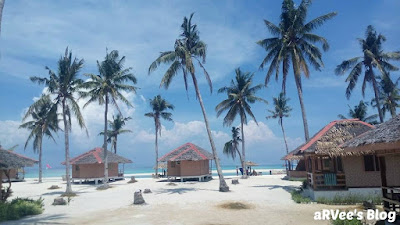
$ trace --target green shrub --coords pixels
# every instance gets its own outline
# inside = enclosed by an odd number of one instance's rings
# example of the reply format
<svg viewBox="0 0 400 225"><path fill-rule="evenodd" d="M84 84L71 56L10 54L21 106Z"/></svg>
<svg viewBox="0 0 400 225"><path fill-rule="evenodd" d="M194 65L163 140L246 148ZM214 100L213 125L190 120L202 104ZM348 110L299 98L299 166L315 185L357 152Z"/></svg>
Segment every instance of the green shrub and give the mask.
<svg viewBox="0 0 400 225"><path fill-rule="evenodd" d="M351 219L353 220L339 220L341 219L332 220L331 224L334 225L363 225L363 223L355 218Z"/></svg>
<svg viewBox="0 0 400 225"><path fill-rule="evenodd" d="M305 197L302 195L302 191L300 190L294 190L291 192L292 200L295 201L297 203L310 203L311 201L311 199L307 197Z"/></svg>
<svg viewBox="0 0 400 225"><path fill-rule="evenodd" d="M38 200L34 200L26 198L17 198L9 202L0 203L0 222L3 221L12 220L16 220L29 215L37 215L42 213L44 204L43 205L43 201L40 197Z"/></svg>
<svg viewBox="0 0 400 225"><path fill-rule="evenodd" d="M352 204L358 204L363 203L363 201L373 200L372 201L372 203L375 204L381 204L382 200L380 196L368 196L357 194L349 194L347 195L336 195L333 199L329 199L321 197L322 198L317 198L316 202L318 203L332 205L341 204L339 205Z"/></svg>

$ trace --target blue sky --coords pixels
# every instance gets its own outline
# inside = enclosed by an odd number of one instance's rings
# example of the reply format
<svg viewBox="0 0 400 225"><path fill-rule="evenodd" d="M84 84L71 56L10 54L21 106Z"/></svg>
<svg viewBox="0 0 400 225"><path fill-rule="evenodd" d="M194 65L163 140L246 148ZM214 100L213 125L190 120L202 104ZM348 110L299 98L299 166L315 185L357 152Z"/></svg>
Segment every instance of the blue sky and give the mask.
<svg viewBox="0 0 400 225"><path fill-rule="evenodd" d="M201 90L219 153L223 164L234 164L232 160L222 155L222 146L230 138L230 127L222 127L222 118L216 118L215 107L225 96L216 92L218 88L227 85L234 75L234 69L238 67L255 73L255 83L263 83L266 72L258 69L266 52L254 42L271 36L263 24L263 18L278 24L281 1L111 1L6 1L4 9L0 47L0 104L0 142L5 147L19 144L17 151L36 158L29 145L24 153L23 146L28 132L18 129L24 110L43 92L43 87L29 82L30 75L46 76L45 65L55 70L57 61L68 45L78 58L85 58L85 66L82 73L96 73L95 61L104 59L106 49L116 49L126 57L126 66L132 67L140 88L136 95L127 95L135 108L123 108L124 115L133 117L128 126L134 133L119 137L119 153L131 159L139 166L152 165L154 160L154 126L152 120L142 115L150 110L148 99L160 94L175 105L174 122L163 122L164 128L160 143L160 154L165 153L186 142L192 142L210 150L205 131L201 111L191 86L187 98L181 75L177 76L169 90L159 89L159 84L166 67L161 67L151 75L147 75L148 67L161 51L171 50L180 30L183 17L195 12L194 21L198 26L201 38L208 46L206 67L213 81L214 91L211 95L202 74L198 73ZM311 135L331 121L337 119L338 114L348 113L348 105L354 106L362 99L359 84L349 101L345 97L345 78L334 75L333 70L341 61L361 54L356 38L363 37L366 26L371 24L388 38L384 45L384 50L400 50L400 20L400 2L395 0L369 1L367 5L363 0L344 1L314 1L309 11L308 19L333 11L339 12L337 16L315 32L327 38L332 48L322 56L326 67L320 72L312 71L310 80L303 80L304 97ZM285 152L280 128L277 121L264 119L272 106L258 103L251 106L260 126L251 121L246 125L248 158L262 164L276 164ZM75 156L101 144L101 138L96 135L102 130L103 106L93 105L83 110L90 135L88 139L75 125L71 137L71 155ZM293 110L291 117L284 121L291 149L303 142L304 137L299 103L291 72L287 88ZM63 136L60 132L57 144L46 140L44 144L44 162L57 166L63 159ZM259 96L271 101L280 91L280 83L272 81L269 86L259 92ZM366 101L371 100L371 89L367 89ZM394 78L400 77L398 72L393 74Z"/></svg>

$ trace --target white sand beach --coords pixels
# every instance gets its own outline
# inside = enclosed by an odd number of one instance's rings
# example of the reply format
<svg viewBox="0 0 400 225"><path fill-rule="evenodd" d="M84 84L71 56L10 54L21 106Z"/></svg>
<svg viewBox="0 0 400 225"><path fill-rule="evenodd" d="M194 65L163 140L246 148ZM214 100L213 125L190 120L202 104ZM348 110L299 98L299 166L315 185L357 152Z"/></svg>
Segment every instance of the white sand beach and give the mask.
<svg viewBox="0 0 400 225"><path fill-rule="evenodd" d="M34 179L29 179L25 182L13 183L14 197L44 198L45 210L43 214L36 216L28 217L18 221L9 221L3 224L200 224L311 224L328 224L327 221L314 221L313 216L315 211L327 208L339 208L335 206L330 206L315 204L297 204L292 201L288 190L300 185L300 182L282 180L283 175L268 175L239 180L240 184L231 186L231 178L227 178L231 191L227 193L218 192L218 179L214 179L208 182L176 182L176 186L166 185L169 183L153 179L138 179L138 182L129 184L124 180L111 183L112 188L103 191L97 190L95 185L79 184L73 185L73 190L79 195L71 199L70 205L62 206L52 206L53 198L60 196L65 188L65 182L57 178L46 178L44 183L38 184ZM253 208L243 210L221 209L219 204L236 201L250 204ZM143 194L147 205L133 205L133 192L139 189L143 190L149 187L153 193ZM58 185L63 188L56 190L47 190L52 185Z"/></svg>

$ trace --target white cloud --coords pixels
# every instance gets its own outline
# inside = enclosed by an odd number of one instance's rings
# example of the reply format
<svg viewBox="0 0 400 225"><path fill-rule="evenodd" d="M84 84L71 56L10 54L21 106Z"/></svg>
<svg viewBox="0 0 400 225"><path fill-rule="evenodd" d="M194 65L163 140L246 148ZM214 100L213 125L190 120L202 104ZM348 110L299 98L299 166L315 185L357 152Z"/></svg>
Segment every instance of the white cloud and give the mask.
<svg viewBox="0 0 400 225"><path fill-rule="evenodd" d="M3 147L9 147L13 146L17 144L24 144L29 134L27 130L23 129L18 129L21 124L21 122L19 121L5 120L7 121L0 121L0 142Z"/></svg>

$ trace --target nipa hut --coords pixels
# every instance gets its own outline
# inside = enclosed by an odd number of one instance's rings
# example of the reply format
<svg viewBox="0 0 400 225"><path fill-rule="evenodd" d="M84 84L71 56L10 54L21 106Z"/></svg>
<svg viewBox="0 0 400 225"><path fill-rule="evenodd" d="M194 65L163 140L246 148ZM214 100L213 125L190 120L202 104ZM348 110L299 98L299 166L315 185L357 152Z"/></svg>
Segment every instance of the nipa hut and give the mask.
<svg viewBox="0 0 400 225"><path fill-rule="evenodd" d="M347 155L341 147L342 144L372 129L373 126L357 119L346 119L333 121L327 125L318 132L307 142L297 148L293 154L299 156L303 156L307 173L307 182L310 189L310 197L316 199L320 197L329 198L333 198L335 195L340 194L359 192L365 193L370 192L376 195L376 187L380 185L372 179L370 173L364 170L362 166L364 162L362 158L343 157ZM359 188L375 188L370 190L364 189L360 191Z"/></svg>
<svg viewBox="0 0 400 225"><path fill-rule="evenodd" d="M202 181L210 177L211 177L210 162L213 158L212 154L200 147L191 143L186 143L161 157L158 161L163 162L167 162L167 177L177 179L179 177L182 183L186 179L197 179L200 181Z"/></svg>
<svg viewBox="0 0 400 225"><path fill-rule="evenodd" d="M96 184L104 179L104 152L103 148L98 147L71 159L70 162L72 166L72 182L77 182L82 183L82 181L94 181ZM112 151L107 151L108 161L108 174L110 180L116 180L124 178L124 164L128 163L132 163L132 161L128 159L111 152ZM122 168L119 168L119 164L122 164ZM65 164L65 162L62 163Z"/></svg>
<svg viewBox="0 0 400 225"><path fill-rule="evenodd" d="M9 188L11 184L11 174L10 173L17 170L21 168L33 166L34 164L38 162L38 161L21 155L14 152L3 149L2 149L0 145L0 202L3 198L3 194L5 195L10 193L9 190L3 190L2 188L3 178L4 175L9 182Z"/></svg>
<svg viewBox="0 0 400 225"><path fill-rule="evenodd" d="M381 187L383 204L386 211L395 211L400 215L400 132L400 114L386 122L379 125L375 128L343 144L344 151L352 157L364 159L364 169L370 173L367 180L379 183Z"/></svg>

